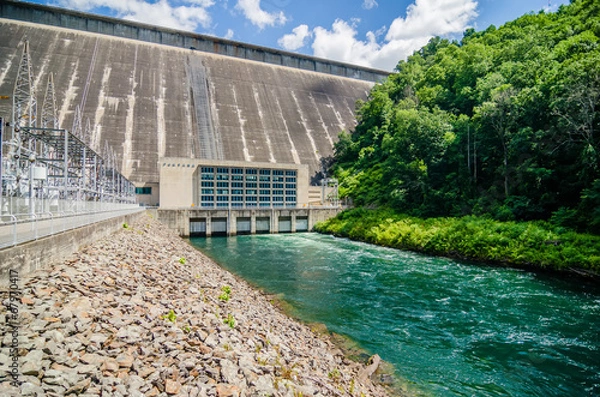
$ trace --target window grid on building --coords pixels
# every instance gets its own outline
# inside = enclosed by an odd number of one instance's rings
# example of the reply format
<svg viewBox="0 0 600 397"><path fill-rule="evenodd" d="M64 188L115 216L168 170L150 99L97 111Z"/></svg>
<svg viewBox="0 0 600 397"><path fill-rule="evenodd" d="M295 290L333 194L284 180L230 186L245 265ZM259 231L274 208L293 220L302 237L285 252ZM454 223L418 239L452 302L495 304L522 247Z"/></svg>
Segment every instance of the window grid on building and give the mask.
<svg viewBox="0 0 600 397"><path fill-rule="evenodd" d="M297 170L268 169L229 167L218 167L200 166L200 207L211 208L230 207L234 208L251 207L295 207L297 203Z"/></svg>

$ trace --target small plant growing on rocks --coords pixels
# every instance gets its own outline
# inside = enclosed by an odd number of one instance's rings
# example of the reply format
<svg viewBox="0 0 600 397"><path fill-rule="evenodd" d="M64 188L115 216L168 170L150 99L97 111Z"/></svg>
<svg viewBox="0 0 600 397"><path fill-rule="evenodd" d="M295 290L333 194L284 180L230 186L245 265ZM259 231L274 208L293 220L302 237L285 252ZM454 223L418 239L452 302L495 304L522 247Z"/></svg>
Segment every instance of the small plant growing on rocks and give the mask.
<svg viewBox="0 0 600 397"><path fill-rule="evenodd" d="M124 229L128 229L129 227L129 226L127 222L124 222L122 226L123 226Z"/></svg>
<svg viewBox="0 0 600 397"><path fill-rule="evenodd" d="M235 326L235 320L232 314L230 312L225 320L224 318L224 323L228 325L229 325L229 327L233 329Z"/></svg>
<svg viewBox="0 0 600 397"><path fill-rule="evenodd" d="M177 317L174 311L171 309L167 315L164 315L160 317L164 319L165 319L173 323L175 322Z"/></svg>
<svg viewBox="0 0 600 397"><path fill-rule="evenodd" d="M180 259L179 257L179 263L183 265L186 263L186 259L185 257L181 257Z"/></svg>
<svg viewBox="0 0 600 397"><path fill-rule="evenodd" d="M186 325L182 327L182 329L184 333L188 333L191 332L191 327L190 329L189 325Z"/></svg>
<svg viewBox="0 0 600 397"><path fill-rule="evenodd" d="M330 379L331 379L335 382L339 381L341 375L338 369L337 368L327 374Z"/></svg>
<svg viewBox="0 0 600 397"><path fill-rule="evenodd" d="M232 289L228 286L223 286L221 289L222 293L218 298L223 301L226 302L228 302L230 298L231 290Z"/></svg>

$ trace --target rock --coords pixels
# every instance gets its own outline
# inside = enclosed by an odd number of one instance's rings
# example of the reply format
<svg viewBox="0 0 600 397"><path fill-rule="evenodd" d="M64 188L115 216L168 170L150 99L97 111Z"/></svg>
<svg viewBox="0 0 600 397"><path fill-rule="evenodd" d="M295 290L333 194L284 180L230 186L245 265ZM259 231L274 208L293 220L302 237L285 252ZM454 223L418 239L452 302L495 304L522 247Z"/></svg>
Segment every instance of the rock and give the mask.
<svg viewBox="0 0 600 397"><path fill-rule="evenodd" d="M274 386L274 378L268 375L263 375L258 377L254 384L256 390L259 394L269 396L275 394L276 390Z"/></svg>
<svg viewBox="0 0 600 397"><path fill-rule="evenodd" d="M43 353L41 350L33 350L28 353L23 359L23 365L21 369L21 373L25 375L32 375L36 376L40 373L42 369L42 365Z"/></svg>
<svg viewBox="0 0 600 397"><path fill-rule="evenodd" d="M95 333L89 338L89 342L91 343L95 343L101 345L106 341L107 341L108 337L103 334L99 333Z"/></svg>
<svg viewBox="0 0 600 397"><path fill-rule="evenodd" d="M74 393L76 394L80 394L84 391L89 387L91 383L91 379L90 378L86 378L76 383L68 389L67 388L66 394Z"/></svg>
<svg viewBox="0 0 600 397"><path fill-rule="evenodd" d="M375 354L368 360L371 364L367 367L361 370L358 376L359 380L359 381L364 382L376 371L379 365L381 360L379 356L380 355Z"/></svg>
<svg viewBox="0 0 600 397"><path fill-rule="evenodd" d="M126 368L131 368L133 364L135 358L131 355L126 353L120 353L116 358L116 362L118 363L119 367Z"/></svg>
<svg viewBox="0 0 600 397"><path fill-rule="evenodd" d="M178 394L182 386L179 382L173 380L167 379L165 385L165 392L170 395L174 395Z"/></svg>
<svg viewBox="0 0 600 397"><path fill-rule="evenodd" d="M225 384L218 384L216 387L217 397L239 397L240 395L240 391L241 391L239 387L235 385Z"/></svg>
<svg viewBox="0 0 600 397"><path fill-rule="evenodd" d="M86 353L79 357L79 361L80 361L85 364L98 365L98 366L102 364L106 358L102 356L97 354L90 353Z"/></svg>
<svg viewBox="0 0 600 397"><path fill-rule="evenodd" d="M221 375L224 382L231 384L237 384L239 380L237 376L239 369L234 363L228 360L221 360Z"/></svg>

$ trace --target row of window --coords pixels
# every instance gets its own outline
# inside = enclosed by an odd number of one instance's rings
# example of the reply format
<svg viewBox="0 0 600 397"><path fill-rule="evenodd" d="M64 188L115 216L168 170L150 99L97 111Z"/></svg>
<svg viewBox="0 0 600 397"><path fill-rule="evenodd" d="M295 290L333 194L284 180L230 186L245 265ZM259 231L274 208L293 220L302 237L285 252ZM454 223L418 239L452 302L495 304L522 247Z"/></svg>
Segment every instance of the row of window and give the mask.
<svg viewBox="0 0 600 397"><path fill-rule="evenodd" d="M202 203L200 207L209 208L229 208L227 207L234 208L252 208L257 207L272 208L270 207L281 208L285 207L290 208L294 208L296 205L296 203L252 203L224 203L218 202L220 203Z"/></svg>
<svg viewBox="0 0 600 397"><path fill-rule="evenodd" d="M270 203L271 202L296 202L296 196L287 197L277 196L273 197L267 196L215 196L201 196L201 201L202 203L225 202L229 202L230 197L232 202L257 202L257 201Z"/></svg>
<svg viewBox="0 0 600 397"><path fill-rule="evenodd" d="M217 182L216 185L217 188L230 188L228 187L236 188L244 188L242 187L251 188L255 188L259 187L262 189L283 189L285 186L285 189L296 189L296 184L292 183L286 183L285 185L282 183L272 183L274 184L266 183L262 183L258 184L255 182L246 182L245 184L242 182L232 182L230 185L229 182ZM200 185L204 188L208 188L215 187L214 182L202 181Z"/></svg>
<svg viewBox="0 0 600 397"><path fill-rule="evenodd" d="M259 174L265 176L271 175L278 176L296 176L296 170L281 170L259 169L261 170L250 168L245 169L241 168L232 168L216 167L216 174L220 174L243 175L243 174L250 175L255 175ZM201 172L206 173L215 174L215 167L201 167Z"/></svg>
<svg viewBox="0 0 600 397"><path fill-rule="evenodd" d="M273 177L267 176L261 176L259 177L250 175L245 177L245 179L243 175L230 175L224 174L202 173L201 178L204 181L212 181L216 179L218 181L227 181L230 179L233 181L244 181L276 182L281 182L296 183L296 177L292 177L274 176Z"/></svg>
<svg viewBox="0 0 600 397"><path fill-rule="evenodd" d="M229 189L220 189L205 188L201 189L201 195L212 195L216 193L218 195L229 195ZM258 194L263 195L284 196L284 190L259 190L258 189ZM244 195L244 189L231 189L231 195ZM246 195L257 195L257 189L246 189L245 192ZM285 196L296 196L296 190L285 190Z"/></svg>

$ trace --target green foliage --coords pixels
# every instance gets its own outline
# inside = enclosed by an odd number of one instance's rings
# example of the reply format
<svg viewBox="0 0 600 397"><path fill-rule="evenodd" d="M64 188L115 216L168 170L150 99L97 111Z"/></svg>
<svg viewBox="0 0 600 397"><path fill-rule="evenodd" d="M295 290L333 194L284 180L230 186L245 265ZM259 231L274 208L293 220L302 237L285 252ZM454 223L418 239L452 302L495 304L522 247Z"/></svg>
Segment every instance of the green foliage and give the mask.
<svg viewBox="0 0 600 397"><path fill-rule="evenodd" d="M231 292L231 288L228 286L222 286L221 289L222 293L220 294L218 298L222 301L227 302L229 301Z"/></svg>
<svg viewBox="0 0 600 397"><path fill-rule="evenodd" d="M455 218L431 218L425 219L407 216L388 209L368 210L359 208L342 212L336 217L315 225L315 230L322 233L327 233L385 246L444 256L450 256L492 263L539 267L560 270L575 268L600 272L600 236L577 233L563 227L558 227L548 222L539 221L531 222L500 222L489 218L470 216Z"/></svg>
<svg viewBox="0 0 600 397"><path fill-rule="evenodd" d="M223 320L224 323L228 325L231 329L235 328L236 323L234 318L232 314L230 313L229 313L226 319Z"/></svg>
<svg viewBox="0 0 600 397"><path fill-rule="evenodd" d="M179 263L183 265L186 263L186 258L182 257L180 258L179 259Z"/></svg>
<svg viewBox="0 0 600 397"><path fill-rule="evenodd" d="M169 314L161 316L162 319L165 319L173 323L176 321L177 317L174 311L172 309L167 313Z"/></svg>
<svg viewBox="0 0 600 397"><path fill-rule="evenodd" d="M574 0L570 5L561 7L557 13L528 14L499 28L491 27L484 32L467 31L460 43L435 38L405 61L398 62L397 72L373 88L367 101L359 104L357 126L352 133L342 133L336 146L333 171L340 182L340 194L358 205L389 207L419 217L485 214L504 221L552 219L569 224L583 231L596 232L600 230L600 215L592 209L597 191L593 184L600 179L600 119L597 110L600 99L600 15L598 1ZM568 220L558 215L572 214Z"/></svg>
<svg viewBox="0 0 600 397"><path fill-rule="evenodd" d="M128 222L127 224L126 222L122 224L122 226L124 229L128 229L129 227Z"/></svg>

